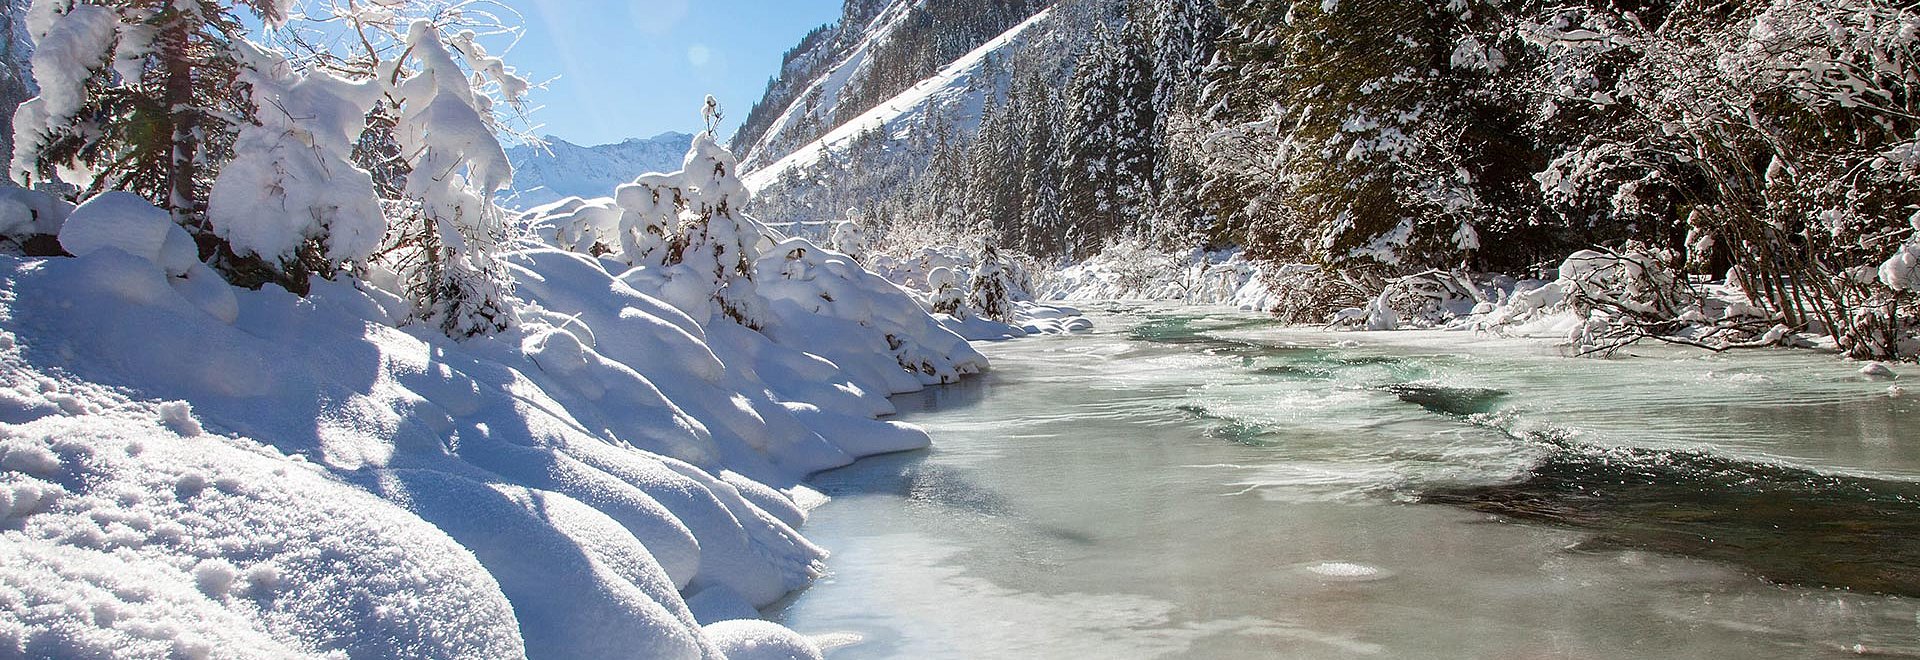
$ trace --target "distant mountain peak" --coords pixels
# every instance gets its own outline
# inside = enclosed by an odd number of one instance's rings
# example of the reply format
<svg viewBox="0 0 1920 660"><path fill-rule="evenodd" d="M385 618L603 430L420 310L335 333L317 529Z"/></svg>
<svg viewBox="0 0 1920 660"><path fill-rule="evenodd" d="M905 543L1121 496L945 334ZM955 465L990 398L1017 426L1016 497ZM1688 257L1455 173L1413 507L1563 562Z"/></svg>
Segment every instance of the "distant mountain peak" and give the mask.
<svg viewBox="0 0 1920 660"><path fill-rule="evenodd" d="M616 186L629 182L638 175L649 172L666 172L679 169L694 136L688 133L667 131L649 138L631 138L615 143L590 146L582 146L555 136L545 136L546 147L520 146L508 150L508 155L515 168L515 180L506 204L513 207L530 208L573 196L588 198L610 196Z"/></svg>

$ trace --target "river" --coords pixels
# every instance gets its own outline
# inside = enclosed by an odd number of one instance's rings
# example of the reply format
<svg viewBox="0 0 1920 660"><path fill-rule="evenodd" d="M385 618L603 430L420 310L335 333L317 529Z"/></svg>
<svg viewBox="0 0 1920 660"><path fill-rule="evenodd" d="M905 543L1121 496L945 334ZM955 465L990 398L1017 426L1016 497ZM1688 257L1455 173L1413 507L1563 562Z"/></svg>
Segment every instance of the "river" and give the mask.
<svg viewBox="0 0 1920 660"><path fill-rule="evenodd" d="M928 427L937 442L932 450L871 458L814 479L833 500L814 510L803 532L833 553L818 583L767 610L773 619L824 642L830 658L1148 658L1153 657L1644 658L1920 657L1920 392L1900 397L1829 354L1780 350L1717 354L1647 345L1615 359L1567 358L1549 343L1440 332L1342 333L1286 328L1237 312L1114 306L1092 312L1094 333L983 344L996 368L964 383L897 398L901 419Z"/></svg>

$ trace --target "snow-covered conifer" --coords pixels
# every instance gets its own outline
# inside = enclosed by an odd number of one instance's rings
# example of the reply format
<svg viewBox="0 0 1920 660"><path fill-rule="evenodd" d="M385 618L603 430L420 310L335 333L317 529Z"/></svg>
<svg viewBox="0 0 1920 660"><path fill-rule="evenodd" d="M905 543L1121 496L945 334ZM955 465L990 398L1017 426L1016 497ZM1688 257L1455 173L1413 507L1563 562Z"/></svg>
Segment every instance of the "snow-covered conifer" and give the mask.
<svg viewBox="0 0 1920 660"><path fill-rule="evenodd" d="M493 202L493 195L509 185L513 174L492 122L492 97L477 92L467 70L461 67L434 24L421 19L408 26L406 58L387 62L388 95L400 108L392 133L399 152L407 157L408 172L400 204L405 213L395 238L383 257L398 275L417 306L419 317L455 337L482 335L511 326L516 317L509 290L511 283L494 253L507 237L503 211ZM483 51L475 51L471 34L461 34L454 41L476 79L491 79L508 91L525 91L526 85Z"/></svg>
<svg viewBox="0 0 1920 660"><path fill-rule="evenodd" d="M977 262L972 280L969 285L968 302L981 316L996 321L1005 322L1011 319L1014 311L1012 299L1015 289L1011 284L1012 277L992 241L983 238L978 240L975 245Z"/></svg>
<svg viewBox="0 0 1920 660"><path fill-rule="evenodd" d="M250 101L236 86L240 67L235 48L245 30L234 10L241 6L271 25L286 21L288 8L284 0L242 0L234 3L209 0L35 0L27 13L27 31L35 42L32 72L41 93L19 106L14 117L14 150L10 177L26 185L60 181L63 172L90 172L90 180L66 182L82 186L85 197L107 190L130 190L173 212L177 221L199 230L211 171L232 141L232 118L250 116Z"/></svg>
<svg viewBox="0 0 1920 660"><path fill-rule="evenodd" d="M741 211L750 196L736 174L737 158L717 142L711 129L696 136L684 163L680 193L683 205L679 218L680 229L675 247L668 259L669 295L676 304L697 318L711 318L717 314L753 328L760 325L765 303L755 291L752 274L761 232ZM709 96L708 116L716 109Z"/></svg>

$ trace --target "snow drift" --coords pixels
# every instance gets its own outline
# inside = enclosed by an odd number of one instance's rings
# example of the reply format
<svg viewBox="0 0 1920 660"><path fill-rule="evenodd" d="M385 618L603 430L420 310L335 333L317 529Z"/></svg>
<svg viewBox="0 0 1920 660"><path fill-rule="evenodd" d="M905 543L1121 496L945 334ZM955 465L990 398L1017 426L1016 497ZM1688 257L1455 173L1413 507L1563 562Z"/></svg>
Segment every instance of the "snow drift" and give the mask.
<svg viewBox="0 0 1920 660"><path fill-rule="evenodd" d="M866 455L924 447L929 437L914 426L874 419L894 411L886 396L981 371L987 361L905 292L832 252L795 238L760 253L757 328L681 308L707 299L672 295L657 268L530 244L503 257L517 282L518 325L461 342L410 319L410 304L365 283L316 281L309 296L231 288L179 251L184 233L161 212L110 193L58 218L31 216L37 226L56 229L71 258L0 257L0 614L0 656L63 657L108 655L430 657L812 657L812 644L771 624L737 622L818 575L824 552L795 531L819 496L801 483L804 476Z"/></svg>

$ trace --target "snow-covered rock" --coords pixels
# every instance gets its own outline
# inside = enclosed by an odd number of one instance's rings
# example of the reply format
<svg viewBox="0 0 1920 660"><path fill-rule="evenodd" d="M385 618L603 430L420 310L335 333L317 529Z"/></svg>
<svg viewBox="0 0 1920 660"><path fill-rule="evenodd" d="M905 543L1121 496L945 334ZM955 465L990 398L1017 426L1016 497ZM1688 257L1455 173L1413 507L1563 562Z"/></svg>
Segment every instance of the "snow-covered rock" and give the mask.
<svg viewBox="0 0 1920 660"><path fill-rule="evenodd" d="M106 249L116 249L161 267L170 274L183 275L199 263L197 246L185 230L175 223L167 212L156 208L134 193L114 191L96 196L74 209L61 228L58 236L63 249L76 256L87 256Z"/></svg>

